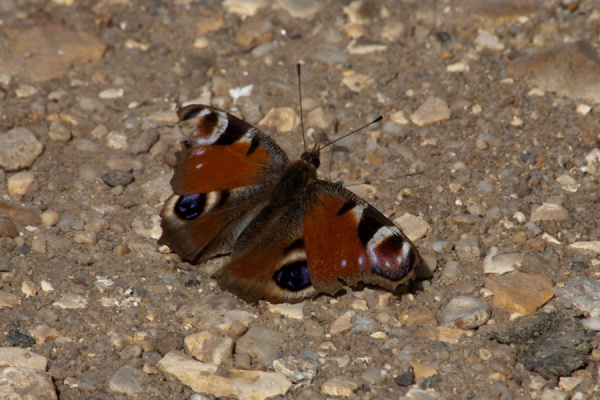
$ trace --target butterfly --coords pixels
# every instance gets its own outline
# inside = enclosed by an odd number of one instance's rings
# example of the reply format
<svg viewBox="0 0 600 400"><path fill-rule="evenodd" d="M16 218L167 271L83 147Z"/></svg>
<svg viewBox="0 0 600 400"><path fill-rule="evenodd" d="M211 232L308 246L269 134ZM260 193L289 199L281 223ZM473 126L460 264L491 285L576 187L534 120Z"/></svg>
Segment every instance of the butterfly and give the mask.
<svg viewBox="0 0 600 400"><path fill-rule="evenodd" d="M367 202L338 184L317 178L316 171L320 164L319 147L304 153L298 161L291 162L283 150L272 138L235 116L210 106L194 104L178 109L179 122L198 118L195 129L176 156L176 165L171 184L174 193L165 203L161 212L163 233L158 243L166 245L183 259L196 264L217 256L232 253L228 262L213 275L221 288L235 294L250 303L265 300L274 303L296 303L323 293L333 295L343 290L344 286L375 285L391 291L414 278L414 268L422 263L418 250L399 228Z"/></svg>

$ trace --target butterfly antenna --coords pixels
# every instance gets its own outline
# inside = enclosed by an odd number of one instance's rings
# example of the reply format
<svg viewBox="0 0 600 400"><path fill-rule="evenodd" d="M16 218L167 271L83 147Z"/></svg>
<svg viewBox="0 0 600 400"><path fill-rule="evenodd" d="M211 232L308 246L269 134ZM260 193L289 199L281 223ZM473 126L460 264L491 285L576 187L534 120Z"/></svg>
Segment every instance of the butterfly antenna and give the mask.
<svg viewBox="0 0 600 400"><path fill-rule="evenodd" d="M301 65L299 62L296 66L297 71L298 85L299 100L300 110L300 118L302 134L304 147L304 152L306 153L307 151L305 134L303 120L302 96L301 91Z"/></svg>
<svg viewBox="0 0 600 400"><path fill-rule="evenodd" d="M349 136L366 128L371 125L376 123L382 120L384 116L380 116L363 126L348 133L320 147L320 151L321 150Z"/></svg>

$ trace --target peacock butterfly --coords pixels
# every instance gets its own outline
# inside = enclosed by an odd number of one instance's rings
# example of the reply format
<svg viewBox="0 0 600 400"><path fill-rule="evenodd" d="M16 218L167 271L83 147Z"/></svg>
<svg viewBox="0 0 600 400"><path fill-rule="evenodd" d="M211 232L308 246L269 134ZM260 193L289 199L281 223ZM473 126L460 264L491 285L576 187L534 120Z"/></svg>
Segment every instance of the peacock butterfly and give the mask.
<svg viewBox="0 0 600 400"><path fill-rule="evenodd" d="M171 181L174 194L166 201L161 213L163 232L158 244L165 244L183 259L196 264L216 256L231 253L229 262L213 275L222 289L232 292L248 302L266 301L295 303L322 293L333 295L343 290L344 285L373 284L391 291L414 278L414 269L422 263L418 250L399 228L367 202L336 183L317 179L316 171L320 164L319 147L304 153L298 161L292 162L274 140L254 127L232 115L209 106L193 104L178 110L179 122L198 118L195 130L178 153L174 175Z"/></svg>

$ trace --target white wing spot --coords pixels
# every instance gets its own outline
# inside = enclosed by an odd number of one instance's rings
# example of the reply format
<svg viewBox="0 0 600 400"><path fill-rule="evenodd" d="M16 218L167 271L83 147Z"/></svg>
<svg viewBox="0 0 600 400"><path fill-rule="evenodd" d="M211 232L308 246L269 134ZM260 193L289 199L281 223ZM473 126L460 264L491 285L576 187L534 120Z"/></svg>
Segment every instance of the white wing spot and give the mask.
<svg viewBox="0 0 600 400"><path fill-rule="evenodd" d="M347 262L345 259L341 261L341 263L342 267L346 267L347 263Z"/></svg>
<svg viewBox="0 0 600 400"><path fill-rule="evenodd" d="M200 163L194 168L198 169L202 167L204 166L202 165L204 164Z"/></svg>

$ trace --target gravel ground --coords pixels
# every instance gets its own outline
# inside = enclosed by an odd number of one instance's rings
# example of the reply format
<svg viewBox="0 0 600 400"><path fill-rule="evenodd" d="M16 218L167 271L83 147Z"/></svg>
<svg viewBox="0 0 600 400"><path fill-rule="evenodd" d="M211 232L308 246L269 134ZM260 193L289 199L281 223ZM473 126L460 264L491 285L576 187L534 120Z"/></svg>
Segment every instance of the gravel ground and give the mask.
<svg viewBox="0 0 600 400"><path fill-rule="evenodd" d="M337 396L366 399L590 399L598 397L600 354L600 235L599 188L600 140L597 105L600 101L600 7L596 1L436 1L186 0L170 1L114 0L4 0L0 2L0 378L1 399L236 398L324 399ZM275 138L293 160L302 153L295 63L303 63L302 85L305 123L310 144L331 140L383 114L385 120L336 144L333 152L323 154L322 178L343 183L398 223L426 257L433 274L401 295L370 288L351 290L336 297L323 296L295 305L249 304L220 289L209 276L226 260L221 258L193 267L155 243L161 234L159 212L171 192L169 182L180 143L190 132L190 126L177 124L176 108L189 103L206 103L236 114Z"/></svg>

